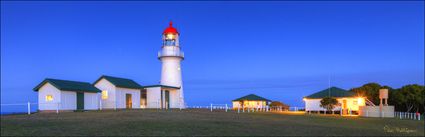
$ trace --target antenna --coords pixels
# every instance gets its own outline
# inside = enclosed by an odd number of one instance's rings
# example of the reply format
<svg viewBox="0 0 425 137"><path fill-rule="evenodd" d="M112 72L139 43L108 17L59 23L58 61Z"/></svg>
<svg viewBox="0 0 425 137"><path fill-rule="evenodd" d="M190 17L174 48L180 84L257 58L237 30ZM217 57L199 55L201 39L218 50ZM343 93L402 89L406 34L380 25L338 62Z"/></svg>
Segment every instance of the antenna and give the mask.
<svg viewBox="0 0 425 137"><path fill-rule="evenodd" d="M331 97L330 95L331 89L330 84L331 86L330 81L330 73L328 76L328 96Z"/></svg>

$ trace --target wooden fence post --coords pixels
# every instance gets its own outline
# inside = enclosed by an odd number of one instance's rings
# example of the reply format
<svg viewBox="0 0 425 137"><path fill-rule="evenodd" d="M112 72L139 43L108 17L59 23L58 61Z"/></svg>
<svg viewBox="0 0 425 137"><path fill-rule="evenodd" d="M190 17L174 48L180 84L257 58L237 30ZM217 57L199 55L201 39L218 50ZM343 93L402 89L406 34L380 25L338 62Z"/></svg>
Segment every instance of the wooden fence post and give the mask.
<svg viewBox="0 0 425 137"><path fill-rule="evenodd" d="M30 106L30 102L27 103L28 107L27 105L28 113L29 116L30 114L30 109L31 111Z"/></svg>

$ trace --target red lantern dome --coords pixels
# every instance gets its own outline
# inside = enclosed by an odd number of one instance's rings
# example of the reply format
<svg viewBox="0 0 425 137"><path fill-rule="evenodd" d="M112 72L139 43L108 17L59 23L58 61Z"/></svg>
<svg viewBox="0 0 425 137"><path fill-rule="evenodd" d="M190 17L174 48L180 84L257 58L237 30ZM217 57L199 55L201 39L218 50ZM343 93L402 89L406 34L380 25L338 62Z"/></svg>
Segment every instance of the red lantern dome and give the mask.
<svg viewBox="0 0 425 137"><path fill-rule="evenodd" d="M179 34L176 28L172 27L172 23L170 20L169 27L164 30L163 34L170 34L168 33L175 34Z"/></svg>

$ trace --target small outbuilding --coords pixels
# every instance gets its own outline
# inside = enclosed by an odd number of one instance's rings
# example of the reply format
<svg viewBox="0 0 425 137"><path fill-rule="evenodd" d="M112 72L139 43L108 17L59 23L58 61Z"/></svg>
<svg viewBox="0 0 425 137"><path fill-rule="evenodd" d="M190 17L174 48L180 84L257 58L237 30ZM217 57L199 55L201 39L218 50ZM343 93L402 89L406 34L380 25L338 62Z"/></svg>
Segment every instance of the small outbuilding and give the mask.
<svg viewBox="0 0 425 137"><path fill-rule="evenodd" d="M136 82L130 79L124 78L115 77L103 75L94 82L93 85L97 88L101 90L101 108L104 109L127 109L142 108L141 105L141 98L143 97L141 94L141 90L144 88Z"/></svg>
<svg viewBox="0 0 425 137"><path fill-rule="evenodd" d="M181 88L179 87L170 86L166 85L147 85L149 86L144 86L144 90L142 90L143 93L147 93L147 96L142 100L145 100L147 105L144 107L149 108L162 108L160 109L166 108L164 109L173 108L184 108L184 101L182 97L180 96L181 92Z"/></svg>
<svg viewBox="0 0 425 137"><path fill-rule="evenodd" d="M356 96L356 94L337 87L330 87L332 88L325 89L307 96L303 99L305 103L305 111L308 112L316 112L325 111L325 108L320 107L320 102L323 98L327 97L331 97L336 99L338 102L338 106L333 109L333 111L342 111L343 114L347 114L350 112L348 111L357 112L359 111L359 106L366 106L365 97L362 97Z"/></svg>
<svg viewBox="0 0 425 137"><path fill-rule="evenodd" d="M33 89L34 91L38 92L38 108L40 111L71 110L97 110L99 107L99 93L101 91L88 82L82 82L65 80L53 79L48 78L44 80Z"/></svg>
<svg viewBox="0 0 425 137"><path fill-rule="evenodd" d="M250 94L245 96L244 96L240 98L236 99L232 101L233 107L233 109L244 108L259 108L257 107L263 108L270 104L271 100L258 96L254 94Z"/></svg>

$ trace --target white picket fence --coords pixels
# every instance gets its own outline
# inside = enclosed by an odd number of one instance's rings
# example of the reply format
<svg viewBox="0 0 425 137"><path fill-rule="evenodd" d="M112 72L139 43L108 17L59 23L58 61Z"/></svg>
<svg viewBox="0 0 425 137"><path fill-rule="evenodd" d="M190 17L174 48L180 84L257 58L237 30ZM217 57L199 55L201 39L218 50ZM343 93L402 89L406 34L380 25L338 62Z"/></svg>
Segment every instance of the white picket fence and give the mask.
<svg viewBox="0 0 425 137"><path fill-rule="evenodd" d="M283 107L276 107L262 106L259 106L255 107L239 107L233 111L237 111L237 113L243 113L248 112L246 113L255 112L273 112L292 111L297 111L304 110L304 107L291 107L287 110L283 109ZM229 105L225 104L212 104L212 103L208 106L188 106L185 104L186 108L191 109L209 109L212 113L214 110L218 111L222 111L224 110L226 112L234 110ZM420 120L423 114L412 113L406 112L394 112L394 117L399 119ZM18 107L16 106L26 107L26 111L28 115L30 115L32 106L39 105L43 105L43 104L27 102L28 103L24 103L4 104L0 104L2 108L5 107L14 107L12 106ZM56 107L56 113L59 114L60 103L56 103L58 104L54 104ZM52 104L53 103L44 103L47 105L52 105Z"/></svg>
<svg viewBox="0 0 425 137"><path fill-rule="evenodd" d="M28 102L26 103L22 103L6 104L0 104L0 105L2 108L5 107L13 106L18 107L16 106L21 106L25 107L25 105L27 109L26 111L29 116L31 113L32 104L33 105L52 105L56 106L56 113L59 113L60 103L34 103Z"/></svg>
<svg viewBox="0 0 425 137"><path fill-rule="evenodd" d="M394 114L395 118L404 119L417 120L421 120L421 114L417 113L401 112L394 112Z"/></svg>
<svg viewBox="0 0 425 137"><path fill-rule="evenodd" d="M250 106L240 107L234 108L227 104L214 104L212 103L208 106L187 106L187 108L192 109L207 109L211 111L212 112L216 110L219 111L226 111L224 112L232 111L236 111L239 113L243 113L248 112L246 113L253 112L274 112L291 111L303 111L304 109L304 107L289 107L289 109L285 109L284 107L275 107L263 106L259 106L253 107L255 106Z"/></svg>

